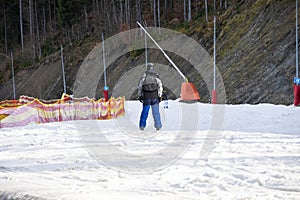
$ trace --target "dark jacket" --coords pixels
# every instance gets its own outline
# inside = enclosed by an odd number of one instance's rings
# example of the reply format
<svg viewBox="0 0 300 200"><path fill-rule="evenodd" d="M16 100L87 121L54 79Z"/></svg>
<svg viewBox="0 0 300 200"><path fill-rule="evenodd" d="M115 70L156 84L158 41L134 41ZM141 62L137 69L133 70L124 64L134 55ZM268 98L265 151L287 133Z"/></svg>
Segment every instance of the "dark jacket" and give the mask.
<svg viewBox="0 0 300 200"><path fill-rule="evenodd" d="M141 95L143 100L148 99L158 99L162 96L163 86L162 88L162 83L159 77L155 72L151 70L146 70L142 75L139 81L138 88L138 94L140 97ZM147 76L151 76L155 79L156 89L150 91L145 89L145 81L147 77Z"/></svg>

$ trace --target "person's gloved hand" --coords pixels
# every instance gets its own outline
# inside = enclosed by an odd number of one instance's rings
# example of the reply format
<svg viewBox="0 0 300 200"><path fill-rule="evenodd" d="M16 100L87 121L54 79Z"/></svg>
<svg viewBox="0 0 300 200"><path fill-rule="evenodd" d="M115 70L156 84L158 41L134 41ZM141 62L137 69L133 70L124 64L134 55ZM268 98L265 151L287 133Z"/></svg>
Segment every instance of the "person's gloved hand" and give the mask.
<svg viewBox="0 0 300 200"><path fill-rule="evenodd" d="M143 96L139 96L139 100L142 104L143 102Z"/></svg>
<svg viewBox="0 0 300 200"><path fill-rule="evenodd" d="M163 99L163 98L162 96L158 98L158 99L160 103Z"/></svg>

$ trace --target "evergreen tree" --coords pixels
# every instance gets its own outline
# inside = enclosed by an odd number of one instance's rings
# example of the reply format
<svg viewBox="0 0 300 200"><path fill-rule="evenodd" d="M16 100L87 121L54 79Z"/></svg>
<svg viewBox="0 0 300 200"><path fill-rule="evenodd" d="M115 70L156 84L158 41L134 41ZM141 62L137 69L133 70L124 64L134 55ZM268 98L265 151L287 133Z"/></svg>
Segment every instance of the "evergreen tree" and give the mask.
<svg viewBox="0 0 300 200"><path fill-rule="evenodd" d="M72 0L57 0L57 9L58 25L62 28L66 27L70 27L72 23L72 13L71 8Z"/></svg>

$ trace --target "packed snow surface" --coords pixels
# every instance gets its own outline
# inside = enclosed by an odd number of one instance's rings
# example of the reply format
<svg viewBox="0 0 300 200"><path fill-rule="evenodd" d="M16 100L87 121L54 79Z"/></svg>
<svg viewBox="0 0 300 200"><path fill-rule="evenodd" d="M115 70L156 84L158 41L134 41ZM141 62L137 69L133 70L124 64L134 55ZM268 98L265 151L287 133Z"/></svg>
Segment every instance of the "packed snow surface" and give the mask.
<svg viewBox="0 0 300 200"><path fill-rule="evenodd" d="M106 199L146 199L170 199L174 200L191 199L300 199L300 107L267 104L251 105L215 105L199 103L187 104L176 101L169 101L168 108L163 108L164 101L160 106L163 128L157 132L153 129L153 121L150 111L147 129L143 132L138 130L138 123L142 105L137 101L128 101L125 103L126 115L117 119L102 121L72 121L56 123L40 124L14 128L0 129L0 199Z"/></svg>

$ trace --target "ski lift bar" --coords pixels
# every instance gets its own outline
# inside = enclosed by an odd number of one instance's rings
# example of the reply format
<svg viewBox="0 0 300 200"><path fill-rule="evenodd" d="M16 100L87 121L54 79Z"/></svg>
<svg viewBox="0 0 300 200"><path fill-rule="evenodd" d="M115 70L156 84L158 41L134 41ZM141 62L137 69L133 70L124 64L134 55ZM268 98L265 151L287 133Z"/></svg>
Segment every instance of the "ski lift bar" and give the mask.
<svg viewBox="0 0 300 200"><path fill-rule="evenodd" d="M148 36L160 50L167 59L184 79L184 81L181 86L181 101L191 102L200 101L200 96L194 84L189 82L188 81L188 80L184 75L178 68L175 64L164 51L153 38L138 21L137 23L141 28Z"/></svg>
<svg viewBox="0 0 300 200"><path fill-rule="evenodd" d="M137 20L137 23L140 27L148 36L160 50L164 55L167 59L173 66L183 78L184 80L184 82L188 82L188 80L184 75L175 64L169 57L165 52L158 44L153 38L140 23Z"/></svg>

